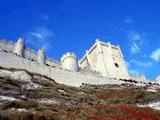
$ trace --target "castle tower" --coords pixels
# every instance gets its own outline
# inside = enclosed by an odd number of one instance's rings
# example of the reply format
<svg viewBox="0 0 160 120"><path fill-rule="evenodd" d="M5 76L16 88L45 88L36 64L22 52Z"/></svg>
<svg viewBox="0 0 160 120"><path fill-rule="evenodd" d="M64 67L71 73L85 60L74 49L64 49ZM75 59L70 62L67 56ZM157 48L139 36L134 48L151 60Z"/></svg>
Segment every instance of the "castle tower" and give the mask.
<svg viewBox="0 0 160 120"><path fill-rule="evenodd" d="M123 79L130 79L130 77L128 73L127 66L126 68L125 61L123 55L119 46L116 46L109 43L111 42L104 43L106 42L103 42L98 39L96 39L96 41L93 45L87 52L80 61L80 63L79 63L82 68L82 69L87 67L87 64L85 63L89 62L90 68L92 70L99 72L104 77L112 78Z"/></svg>
<svg viewBox="0 0 160 120"><path fill-rule="evenodd" d="M77 71L78 69L78 67L77 58L75 54L71 52L68 52L62 56L61 59L62 68L73 71Z"/></svg>
<svg viewBox="0 0 160 120"><path fill-rule="evenodd" d="M24 38L20 37L15 44L14 49L14 51L13 52L18 55L21 56L23 56L24 42Z"/></svg>
<svg viewBox="0 0 160 120"><path fill-rule="evenodd" d="M45 64L45 53L44 49L40 49L38 52L37 57L37 62L41 64Z"/></svg>

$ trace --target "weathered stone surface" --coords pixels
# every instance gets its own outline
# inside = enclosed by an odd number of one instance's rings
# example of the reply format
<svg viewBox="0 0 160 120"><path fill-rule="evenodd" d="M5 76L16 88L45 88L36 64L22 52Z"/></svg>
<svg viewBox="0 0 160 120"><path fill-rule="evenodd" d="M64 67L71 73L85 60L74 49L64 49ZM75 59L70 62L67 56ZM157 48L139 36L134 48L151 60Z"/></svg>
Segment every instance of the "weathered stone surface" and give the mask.
<svg viewBox="0 0 160 120"><path fill-rule="evenodd" d="M68 52L62 56L61 59L62 68L65 69L73 71L77 71L78 69L78 67L77 58L75 54L71 52Z"/></svg>
<svg viewBox="0 0 160 120"><path fill-rule="evenodd" d="M55 81L41 76L35 75L32 77L37 80L35 81L42 82L51 83L55 83Z"/></svg>
<svg viewBox="0 0 160 120"><path fill-rule="evenodd" d="M64 94L66 93L64 90L60 89L58 90L57 91Z"/></svg>
<svg viewBox="0 0 160 120"><path fill-rule="evenodd" d="M12 101L19 100L13 97L5 96L1 96L0 94L0 101Z"/></svg>
<svg viewBox="0 0 160 120"><path fill-rule="evenodd" d="M139 104L136 106L141 107L150 107L154 109L160 110L160 101L155 101L157 102L151 102L147 104L143 105L139 105Z"/></svg>
<svg viewBox="0 0 160 120"><path fill-rule="evenodd" d="M23 56L24 43L24 39L23 38L19 38L17 42L14 47L14 53L20 56Z"/></svg>
<svg viewBox="0 0 160 120"><path fill-rule="evenodd" d="M25 83L31 82L31 76L27 73L24 71L15 71L17 72L12 72L10 78L11 76L11 79L22 82L27 82Z"/></svg>
<svg viewBox="0 0 160 120"><path fill-rule="evenodd" d="M24 83L22 82L27 83L31 82L31 76L27 73L24 71L18 71L12 72L8 70L6 70L0 69L0 77L9 78L7 79L18 81Z"/></svg>
<svg viewBox="0 0 160 120"><path fill-rule="evenodd" d="M41 88L41 86L37 84L30 82L32 83L27 84L23 84L21 87L22 90L35 90L39 88Z"/></svg>
<svg viewBox="0 0 160 120"><path fill-rule="evenodd" d="M104 77L110 78L123 79L130 79L130 77L128 73L127 67L126 67L125 63L120 47L118 46L113 45L108 42L108 43L103 42L98 39L97 39L95 43L90 49L86 51L86 53L80 61L79 63L82 68L90 68L92 70L98 71Z"/></svg>
<svg viewBox="0 0 160 120"><path fill-rule="evenodd" d="M11 73L13 73L7 70L0 69L0 77L7 77L11 76Z"/></svg>
<svg viewBox="0 0 160 120"><path fill-rule="evenodd" d="M157 85L151 85L147 87L146 91L154 92L158 92L157 91L160 87Z"/></svg>
<svg viewBox="0 0 160 120"><path fill-rule="evenodd" d="M39 100L37 100L43 103L56 104L65 104L72 105L70 104L74 105L78 105L79 103L79 101L78 100L68 99L52 98L48 99L49 98L43 98Z"/></svg>

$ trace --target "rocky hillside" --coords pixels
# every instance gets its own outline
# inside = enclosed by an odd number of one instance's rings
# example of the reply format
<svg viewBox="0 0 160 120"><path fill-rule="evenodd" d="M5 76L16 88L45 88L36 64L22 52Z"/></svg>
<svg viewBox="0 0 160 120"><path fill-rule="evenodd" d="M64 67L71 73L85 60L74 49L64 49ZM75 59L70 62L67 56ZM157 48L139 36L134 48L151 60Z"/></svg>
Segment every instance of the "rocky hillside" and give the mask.
<svg viewBox="0 0 160 120"><path fill-rule="evenodd" d="M83 85L79 88L72 87L58 84L52 79L48 78L48 77L33 73L30 73L24 70L8 69L1 68L0 71L0 120L121 120L136 119L159 120L160 118L159 104L160 96L160 92L159 85L155 84L151 84L140 87L134 85L129 83L121 85L101 85L97 86L89 85Z"/></svg>

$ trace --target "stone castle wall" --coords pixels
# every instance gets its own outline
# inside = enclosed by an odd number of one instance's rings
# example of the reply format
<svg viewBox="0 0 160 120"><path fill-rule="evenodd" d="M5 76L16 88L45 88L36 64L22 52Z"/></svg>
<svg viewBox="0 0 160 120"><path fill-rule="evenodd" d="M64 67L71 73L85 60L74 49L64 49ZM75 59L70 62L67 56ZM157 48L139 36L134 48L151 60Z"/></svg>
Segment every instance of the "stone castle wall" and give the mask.
<svg viewBox="0 0 160 120"><path fill-rule="evenodd" d="M3 38L1 41L0 39L0 49L2 49L8 51L13 52L14 48L14 42L4 40Z"/></svg>
<svg viewBox="0 0 160 120"><path fill-rule="evenodd" d="M4 50L8 52L12 52L10 53L14 52L15 44L17 44L6 40L0 40L0 50ZM25 47L23 51L24 56L23 57L32 61L37 61L37 54L38 56L37 52L32 49ZM48 57L46 57L45 60L45 64L49 66L58 67L60 68L61 66L59 62L52 59Z"/></svg>
<svg viewBox="0 0 160 120"><path fill-rule="evenodd" d="M36 61L34 61L27 59L23 57L21 57L11 52L8 52L4 50L0 50L0 67L7 68L11 68L22 69L26 70L30 72L37 73L44 75L53 79L58 83L67 85L79 87L80 86L84 83L87 84L93 84L97 85L104 84L120 84L125 82L121 81L120 81L103 77L98 77L98 76L82 74L81 72L65 70L57 67L48 66L44 64L40 64Z"/></svg>

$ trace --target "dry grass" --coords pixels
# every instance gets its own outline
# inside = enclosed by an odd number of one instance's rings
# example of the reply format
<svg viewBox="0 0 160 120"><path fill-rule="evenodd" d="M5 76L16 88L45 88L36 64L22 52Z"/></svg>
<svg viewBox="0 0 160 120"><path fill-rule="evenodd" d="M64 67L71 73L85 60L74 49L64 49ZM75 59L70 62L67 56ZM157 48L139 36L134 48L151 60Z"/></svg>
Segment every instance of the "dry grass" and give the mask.
<svg viewBox="0 0 160 120"><path fill-rule="evenodd" d="M104 105L82 106L64 105L65 104L58 105L52 104L54 105L48 104L40 104L35 106L34 107L35 103L34 104L30 101L28 101L27 105L19 105L25 103L17 103L17 104L13 106L17 108L25 107L27 106L28 108L26 109L35 108L33 111L33 109L29 111L23 112L17 112L15 108L14 112L10 111L8 107L7 108L6 110L1 110L0 113L0 120L133 120L137 119L137 120L141 119L148 120L159 120L160 118L160 112L158 111L153 110L150 108L139 108L135 106L131 105Z"/></svg>

